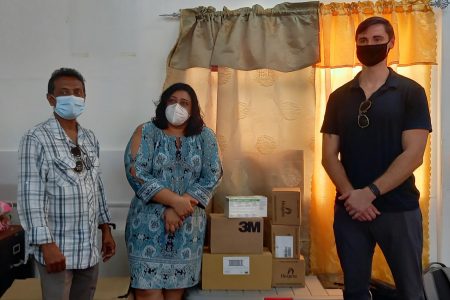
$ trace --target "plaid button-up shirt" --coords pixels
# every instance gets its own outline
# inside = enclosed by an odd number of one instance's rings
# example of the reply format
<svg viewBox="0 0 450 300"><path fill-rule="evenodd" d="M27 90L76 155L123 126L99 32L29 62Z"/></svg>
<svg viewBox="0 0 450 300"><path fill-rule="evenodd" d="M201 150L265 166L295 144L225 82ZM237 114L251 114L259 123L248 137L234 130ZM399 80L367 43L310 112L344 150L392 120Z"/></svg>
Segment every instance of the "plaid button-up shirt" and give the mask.
<svg viewBox="0 0 450 300"><path fill-rule="evenodd" d="M18 210L21 223L26 232L28 253L33 254L38 262L45 264L39 245L48 243L55 242L66 258L66 269L85 269L98 263L101 255L97 246L98 224L110 223L110 215L107 207L103 185L100 177L99 160L99 146L93 132L78 125L78 144L82 153L83 169L80 173L75 172L76 160L71 153L71 148L76 146L68 137L54 116L28 131L21 140L19 151L19 159L20 167L18 187Z"/></svg>

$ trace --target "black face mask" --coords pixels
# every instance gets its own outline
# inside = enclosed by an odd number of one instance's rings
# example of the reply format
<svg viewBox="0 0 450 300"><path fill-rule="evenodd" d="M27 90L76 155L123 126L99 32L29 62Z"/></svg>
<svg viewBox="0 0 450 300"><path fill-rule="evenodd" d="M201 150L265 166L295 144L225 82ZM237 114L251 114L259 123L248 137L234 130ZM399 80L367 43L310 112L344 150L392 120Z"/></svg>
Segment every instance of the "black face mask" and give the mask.
<svg viewBox="0 0 450 300"><path fill-rule="evenodd" d="M370 45L358 46L357 44L357 56L360 62L364 65L369 67L377 64L386 58L388 53L387 48L388 43L382 44Z"/></svg>

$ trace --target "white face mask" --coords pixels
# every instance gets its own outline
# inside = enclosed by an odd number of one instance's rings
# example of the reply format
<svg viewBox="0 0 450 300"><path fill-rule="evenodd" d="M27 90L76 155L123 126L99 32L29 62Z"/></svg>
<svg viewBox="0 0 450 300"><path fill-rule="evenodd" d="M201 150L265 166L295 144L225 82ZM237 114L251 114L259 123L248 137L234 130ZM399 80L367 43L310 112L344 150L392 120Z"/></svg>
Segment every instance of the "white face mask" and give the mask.
<svg viewBox="0 0 450 300"><path fill-rule="evenodd" d="M166 119L167 117L168 122L175 126L177 126L181 125L187 121L189 117L189 114L187 110L177 103L173 103L175 104L168 105L166 108L165 113Z"/></svg>

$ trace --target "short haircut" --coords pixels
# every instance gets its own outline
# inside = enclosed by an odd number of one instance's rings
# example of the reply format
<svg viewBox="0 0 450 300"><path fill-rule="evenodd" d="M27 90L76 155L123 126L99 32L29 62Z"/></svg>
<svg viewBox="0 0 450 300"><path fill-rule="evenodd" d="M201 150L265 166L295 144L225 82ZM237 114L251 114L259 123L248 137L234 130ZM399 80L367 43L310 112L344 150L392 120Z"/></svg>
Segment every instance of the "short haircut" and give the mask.
<svg viewBox="0 0 450 300"><path fill-rule="evenodd" d="M183 83L175 83L167 88L162 94L158 103L157 104L155 116L152 120L156 127L160 129L164 129L168 128L168 121L165 114L167 103L170 98L175 92L180 90L185 91L188 93L191 99L191 114L187 122L188 122L184 132L184 136L191 136L196 135L201 133L203 128L205 125L201 115L201 111L196 93L190 85Z"/></svg>
<svg viewBox="0 0 450 300"><path fill-rule="evenodd" d="M49 94L53 94L55 88L55 84L54 83L58 78L63 77L73 77L77 79L82 83L84 95L86 93L85 88L85 82L84 78L81 74L81 73L74 69L70 68L66 68L62 67L62 68L55 70L52 74L49 80L48 85L48 89L47 93Z"/></svg>
<svg viewBox="0 0 450 300"><path fill-rule="evenodd" d="M382 17L375 16L367 19L361 22L358 26L355 35L355 40L357 40L358 35L366 31L369 27L374 25L379 24L383 25L388 36L389 40L390 40L395 36L393 27L392 26L390 22L386 19Z"/></svg>

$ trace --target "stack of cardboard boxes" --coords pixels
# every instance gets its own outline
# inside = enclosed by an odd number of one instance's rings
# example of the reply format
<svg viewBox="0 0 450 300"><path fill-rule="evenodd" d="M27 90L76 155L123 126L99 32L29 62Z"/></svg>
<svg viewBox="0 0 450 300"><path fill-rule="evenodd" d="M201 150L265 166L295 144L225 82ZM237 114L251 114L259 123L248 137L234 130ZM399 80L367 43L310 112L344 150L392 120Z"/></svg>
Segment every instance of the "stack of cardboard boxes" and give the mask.
<svg viewBox="0 0 450 300"><path fill-rule="evenodd" d="M300 247L299 243L300 239L301 211L301 190L298 188L273 188L269 206L269 218L265 220L265 243L272 253L273 256L272 287L304 286L305 280L305 263L304 259L300 254Z"/></svg>
<svg viewBox="0 0 450 300"><path fill-rule="evenodd" d="M204 251L202 266L202 288L213 290L266 290L275 287L304 286L305 282L305 260L300 254L301 192L300 188L273 188L269 204L265 196L227 196L223 214L211 213L208 220L209 234L209 248Z"/></svg>
<svg viewBox="0 0 450 300"><path fill-rule="evenodd" d="M263 217L267 216L267 198L262 196L250 196L246 197L227 197L224 214L210 214L208 223L209 229L209 249L206 249L203 255L202 270L202 288L214 290L264 290L271 289L272 275L272 255L268 250L263 248L264 228L264 222Z"/></svg>

